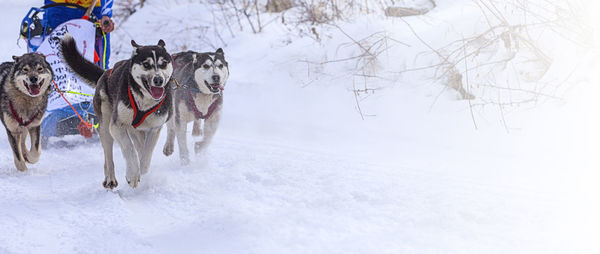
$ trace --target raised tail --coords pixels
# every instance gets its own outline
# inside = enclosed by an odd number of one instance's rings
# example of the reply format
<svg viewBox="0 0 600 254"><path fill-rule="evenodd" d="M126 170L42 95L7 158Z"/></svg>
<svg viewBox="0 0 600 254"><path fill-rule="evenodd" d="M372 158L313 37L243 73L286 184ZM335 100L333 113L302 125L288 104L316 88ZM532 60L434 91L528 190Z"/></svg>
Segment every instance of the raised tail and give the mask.
<svg viewBox="0 0 600 254"><path fill-rule="evenodd" d="M95 64L91 62L86 59L78 52L75 40L73 38L71 35L67 34L62 38L61 43L61 49L64 61L65 61L67 66L76 74L87 82L91 87L96 88L97 82L103 74L104 70Z"/></svg>

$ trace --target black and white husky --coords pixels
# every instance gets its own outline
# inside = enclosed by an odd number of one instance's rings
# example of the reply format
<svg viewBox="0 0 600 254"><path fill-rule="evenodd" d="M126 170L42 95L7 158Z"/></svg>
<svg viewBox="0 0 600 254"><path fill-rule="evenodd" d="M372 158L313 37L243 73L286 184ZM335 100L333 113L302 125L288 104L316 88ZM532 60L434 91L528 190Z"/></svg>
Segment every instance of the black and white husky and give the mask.
<svg viewBox="0 0 600 254"><path fill-rule="evenodd" d="M96 90L93 100L95 112L99 120L98 132L104 152L105 158L104 170L105 174L104 187L112 189L118 185L115 175L113 157L113 143L116 138L120 146L127 165L126 180L132 188L136 188L142 175L148 171L153 151L162 127L172 115L172 103L170 82L173 71L172 58L165 48L165 43L161 39L156 46L140 46L132 40L131 43L134 48L133 56L128 60L117 62L112 69L105 71L82 57L77 50L75 42L71 36L65 36L61 42L62 54L68 66L77 74L89 82Z"/></svg>
<svg viewBox="0 0 600 254"><path fill-rule="evenodd" d="M175 71L173 75L181 87L175 91L173 100L175 112L173 117L167 124L168 128L167 139L163 149L163 153L168 156L172 154L174 150L174 141L177 137L180 157L182 164L189 164L189 159L186 136L188 123L192 121L194 122L192 133L193 137L202 135L202 141L196 142L194 146L195 153L198 153L209 144L216 132L221 115L221 110L223 102L223 90L229 75L228 63L225 59L223 50L219 48L216 52L200 53L191 51L183 52L173 55ZM203 128L200 127L202 119L204 122Z"/></svg>
<svg viewBox="0 0 600 254"><path fill-rule="evenodd" d="M53 72L51 67L43 55L35 53L30 53L19 57L13 56L14 62L6 62L0 65L0 102L1 120L5 127L7 132L8 140L14 154L14 162L16 167L19 171L23 171L27 170L26 162L32 164L37 162L41 154L41 122L47 107L48 97L51 90L50 85L53 79ZM31 146L28 151L25 143L28 134L30 136Z"/></svg>

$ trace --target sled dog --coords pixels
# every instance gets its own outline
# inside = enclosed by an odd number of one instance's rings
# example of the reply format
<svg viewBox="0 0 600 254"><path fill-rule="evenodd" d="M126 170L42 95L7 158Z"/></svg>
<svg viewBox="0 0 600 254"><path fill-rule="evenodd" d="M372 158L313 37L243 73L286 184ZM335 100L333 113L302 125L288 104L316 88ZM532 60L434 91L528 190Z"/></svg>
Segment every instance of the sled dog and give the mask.
<svg viewBox="0 0 600 254"><path fill-rule="evenodd" d="M106 71L82 57L77 50L75 42L71 36L65 36L60 43L64 60L71 69L96 89L93 100L94 110L97 115L99 124L98 131L105 157L104 171L105 175L103 187L113 189L118 185L115 175L113 157L113 143L115 139L119 144L126 162L126 179L129 185L133 188L137 187L142 174L147 173L151 160L152 154L162 127L172 115L172 99L170 83L173 71L172 58L166 50L164 41L160 40L157 45L149 46L140 46L135 41L131 41L134 50L130 59L117 62L112 69Z"/></svg>
<svg viewBox="0 0 600 254"><path fill-rule="evenodd" d="M0 109L2 113L1 120L5 127L7 132L8 140L13 152L15 166L20 171L27 171L26 162L32 164L37 162L41 154L41 122L47 107L48 100L48 96L51 91L50 85L53 79L53 72L51 67L43 55L35 53L29 53L19 57L13 56L14 62L5 62L0 65ZM29 135L31 142L30 148L28 151L26 144L27 135Z"/></svg>
<svg viewBox="0 0 600 254"><path fill-rule="evenodd" d="M194 148L196 155L209 144L216 132L221 115L221 110L223 102L223 90L229 75L228 63L225 59L223 50L219 48L216 52L199 53L191 51L183 52L173 55L174 63L174 77L178 82L180 86L174 93L173 103L174 111L174 116L167 124L167 140L163 148L163 153L168 157L174 152L174 140L177 138L181 162L185 165L189 163L186 135L188 122L194 121L192 133L193 137L203 135L202 141L196 142ZM202 119L204 123L200 128Z"/></svg>

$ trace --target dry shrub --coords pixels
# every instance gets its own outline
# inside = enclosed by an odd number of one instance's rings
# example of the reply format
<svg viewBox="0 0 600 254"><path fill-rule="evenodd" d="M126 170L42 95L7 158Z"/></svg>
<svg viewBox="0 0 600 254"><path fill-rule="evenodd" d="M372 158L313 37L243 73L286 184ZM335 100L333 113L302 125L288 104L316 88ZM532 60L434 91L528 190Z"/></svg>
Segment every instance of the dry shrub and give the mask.
<svg viewBox="0 0 600 254"><path fill-rule="evenodd" d="M266 6L267 13L268 12L272 12L276 13L277 12L281 12L289 9L292 7L292 3L291 0L268 0Z"/></svg>

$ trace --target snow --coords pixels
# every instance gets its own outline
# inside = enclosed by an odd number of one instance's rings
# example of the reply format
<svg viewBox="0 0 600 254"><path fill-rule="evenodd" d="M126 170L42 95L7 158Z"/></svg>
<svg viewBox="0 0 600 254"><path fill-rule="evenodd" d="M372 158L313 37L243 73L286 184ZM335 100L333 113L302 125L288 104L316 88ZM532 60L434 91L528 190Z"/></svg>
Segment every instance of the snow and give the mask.
<svg viewBox="0 0 600 254"><path fill-rule="evenodd" d="M212 22L211 16L197 16L194 10L206 10L204 5L149 0L147 6L118 27L113 36L114 61L130 56L130 38L147 45L164 38L172 53L184 48L207 52L223 46L232 72L225 91L224 115L217 135L207 151L193 158L191 166L181 166L176 156L163 156L164 131L155 151L151 168L136 190L126 184L123 160L118 145L114 152L118 187L114 192L103 189L103 155L100 143L87 143L71 149L55 148L44 150L40 161L23 173L16 171L4 131L0 137L0 253L131 253L589 253L600 252L596 237L600 233L599 175L600 164L599 101L597 49L581 52L580 64L585 67L561 94L562 100L551 100L514 109L506 114L508 133L496 109L475 110L477 130L474 126L467 101L456 99L456 93L422 74L396 74L397 70L434 62L429 56L415 62L413 57L426 49L402 22L393 19L377 20L372 14L342 24L343 31L359 40L381 30L410 46L396 45L375 68L387 79L371 85L380 89L361 101L365 121L357 111L352 87L364 81L355 77L354 61L335 64L312 64L360 54L358 47L340 45L351 41L337 28L329 26L318 27L323 41L298 36L297 30L273 22L258 36L247 30L232 36L222 33L225 44L211 36L195 36L196 29L182 28L181 18L188 17L195 23ZM452 1L439 1L438 6L425 16L404 19L437 48L446 44L458 33L447 25L457 21L460 32L469 33L481 28L468 19L473 5L454 6ZM18 24L28 7L39 4L35 0L0 3L8 24L0 28L5 37L0 41L3 62L25 51L15 45ZM572 65L571 58L562 58L551 69L556 76L563 67ZM71 141L81 141L80 137L70 137Z"/></svg>

